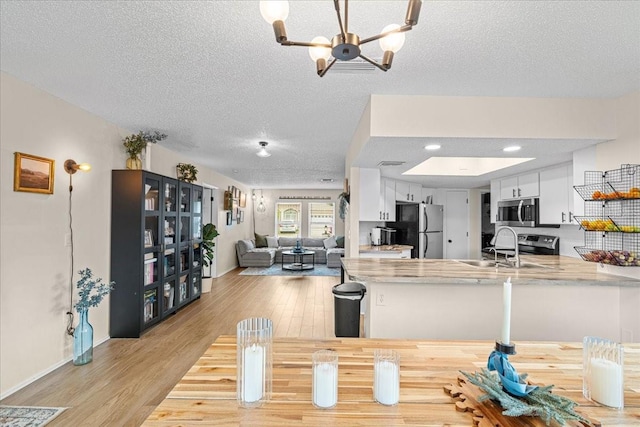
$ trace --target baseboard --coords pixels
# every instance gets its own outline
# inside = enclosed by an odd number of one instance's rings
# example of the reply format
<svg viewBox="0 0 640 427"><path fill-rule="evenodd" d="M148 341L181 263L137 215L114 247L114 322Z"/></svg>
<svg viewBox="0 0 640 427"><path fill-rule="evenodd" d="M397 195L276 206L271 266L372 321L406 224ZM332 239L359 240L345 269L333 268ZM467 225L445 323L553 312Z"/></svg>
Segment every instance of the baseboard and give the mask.
<svg viewBox="0 0 640 427"><path fill-rule="evenodd" d="M221 277L239 267L237 265L217 275L216 278Z"/></svg>
<svg viewBox="0 0 640 427"><path fill-rule="evenodd" d="M73 356L72 355L36 374L24 381L9 389L5 392L0 394L0 400L2 400L17 392L23 388L29 385L50 373L61 367L72 360ZM94 343L94 348L110 339L109 335L96 343Z"/></svg>

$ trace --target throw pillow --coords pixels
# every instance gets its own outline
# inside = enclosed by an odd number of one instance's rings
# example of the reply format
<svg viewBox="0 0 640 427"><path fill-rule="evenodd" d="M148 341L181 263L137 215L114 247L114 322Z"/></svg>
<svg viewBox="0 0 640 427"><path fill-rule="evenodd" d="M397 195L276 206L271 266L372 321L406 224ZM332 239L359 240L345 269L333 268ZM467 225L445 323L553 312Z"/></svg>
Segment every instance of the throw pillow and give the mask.
<svg viewBox="0 0 640 427"><path fill-rule="evenodd" d="M267 242L267 246L270 248L278 248L278 238L274 236L267 236L266 238Z"/></svg>
<svg viewBox="0 0 640 427"><path fill-rule="evenodd" d="M261 248L268 247L267 238L267 236L266 235L262 235L255 233L254 234L255 236L256 248Z"/></svg>
<svg viewBox="0 0 640 427"><path fill-rule="evenodd" d="M344 248L344 236L338 236L337 238L336 236L336 241L338 249L339 248Z"/></svg>
<svg viewBox="0 0 640 427"><path fill-rule="evenodd" d="M337 244L335 236L332 236L324 240L324 245L325 249L331 249L337 247Z"/></svg>

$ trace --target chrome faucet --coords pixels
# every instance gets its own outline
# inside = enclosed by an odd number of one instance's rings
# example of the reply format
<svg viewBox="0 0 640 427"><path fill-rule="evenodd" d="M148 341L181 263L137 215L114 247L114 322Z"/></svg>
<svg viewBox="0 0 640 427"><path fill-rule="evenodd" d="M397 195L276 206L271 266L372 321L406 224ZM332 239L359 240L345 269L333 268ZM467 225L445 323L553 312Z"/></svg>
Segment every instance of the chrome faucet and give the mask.
<svg viewBox="0 0 640 427"><path fill-rule="evenodd" d="M497 244L499 235L501 231L506 229L512 233L514 237L514 241L515 255L513 259L515 268L520 268L519 248L518 245L518 236L516 231L512 227L506 226L502 226L497 228L495 236L495 243ZM498 251L495 249L494 254L495 260L497 266L497 255ZM507 254L505 254L505 260L508 264L510 261L508 258Z"/></svg>

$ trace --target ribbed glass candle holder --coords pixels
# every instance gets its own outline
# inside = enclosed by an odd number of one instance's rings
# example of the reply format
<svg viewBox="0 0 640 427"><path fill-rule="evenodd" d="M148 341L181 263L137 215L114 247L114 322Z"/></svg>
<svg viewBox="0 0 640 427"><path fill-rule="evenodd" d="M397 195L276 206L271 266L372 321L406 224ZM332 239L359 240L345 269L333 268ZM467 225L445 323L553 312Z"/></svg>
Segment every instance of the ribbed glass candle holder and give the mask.
<svg viewBox="0 0 640 427"><path fill-rule="evenodd" d="M315 407L324 409L333 407L337 404L338 394L338 355L336 351L330 350L318 350L312 356L313 369L312 394L312 402Z"/></svg>
<svg viewBox="0 0 640 427"><path fill-rule="evenodd" d="M594 337L585 337L583 340L583 395L588 399L613 408L622 409L624 406L624 399L623 392L624 388L623 361L623 349L622 345L605 339Z"/></svg>
<svg viewBox="0 0 640 427"><path fill-rule="evenodd" d="M270 400L272 388L272 320L265 318L250 318L240 321L237 325L237 399L240 406L245 407L257 407Z"/></svg>
<svg viewBox="0 0 640 427"><path fill-rule="evenodd" d="M400 379L400 356L396 351L388 349L376 349L374 352L374 399L378 402L384 405L396 405L399 401Z"/></svg>

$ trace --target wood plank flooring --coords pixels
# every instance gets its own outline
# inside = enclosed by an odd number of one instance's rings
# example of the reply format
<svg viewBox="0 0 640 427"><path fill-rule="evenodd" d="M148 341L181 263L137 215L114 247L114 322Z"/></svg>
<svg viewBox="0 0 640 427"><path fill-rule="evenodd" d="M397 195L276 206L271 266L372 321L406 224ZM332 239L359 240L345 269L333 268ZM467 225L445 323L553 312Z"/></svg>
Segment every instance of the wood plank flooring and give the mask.
<svg viewBox="0 0 640 427"><path fill-rule="evenodd" d="M203 294L200 300L189 305L170 318L148 331L140 339L111 339L94 349L94 361L87 365L76 367L69 363L1 401L1 405L47 406L68 407L66 411L48 426L140 426L188 370L220 335L235 335L236 322L248 317L269 317L274 323L274 336L280 337L322 338L334 336L334 317L332 287L339 282L339 278L316 276L293 277L277 276L240 276L241 269L237 269L214 281L211 293Z"/></svg>

